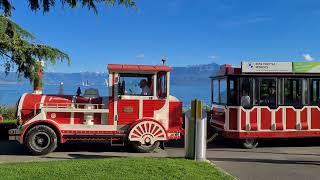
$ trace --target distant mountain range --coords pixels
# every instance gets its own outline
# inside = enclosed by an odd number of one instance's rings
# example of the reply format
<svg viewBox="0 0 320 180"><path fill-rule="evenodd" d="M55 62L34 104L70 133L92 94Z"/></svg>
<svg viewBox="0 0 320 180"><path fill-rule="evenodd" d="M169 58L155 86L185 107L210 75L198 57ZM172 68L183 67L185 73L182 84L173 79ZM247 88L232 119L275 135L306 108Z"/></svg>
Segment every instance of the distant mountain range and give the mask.
<svg viewBox="0 0 320 180"><path fill-rule="evenodd" d="M184 67L173 67L173 70L171 74L171 83L174 84L200 84L206 83L210 82L209 77L213 74L218 70L219 70L220 65L219 65L215 63L210 63L212 64L205 64L195 65Z"/></svg>
<svg viewBox="0 0 320 180"><path fill-rule="evenodd" d="M173 71L171 73L171 83L176 85L183 84L203 84L209 82L209 76L211 75L219 69L219 65L215 63L205 64L194 65L183 67L173 67ZM44 74L44 83L46 84L55 85L61 83L59 82L63 82L66 84L73 84L80 85L83 83L89 82L90 84L103 85L108 76L107 77L107 73L95 73L91 72L71 73L55 73L49 72ZM23 84L28 83L30 81L22 77L18 77L16 73L10 73L6 76L4 72L0 72L0 84L15 84L19 83Z"/></svg>

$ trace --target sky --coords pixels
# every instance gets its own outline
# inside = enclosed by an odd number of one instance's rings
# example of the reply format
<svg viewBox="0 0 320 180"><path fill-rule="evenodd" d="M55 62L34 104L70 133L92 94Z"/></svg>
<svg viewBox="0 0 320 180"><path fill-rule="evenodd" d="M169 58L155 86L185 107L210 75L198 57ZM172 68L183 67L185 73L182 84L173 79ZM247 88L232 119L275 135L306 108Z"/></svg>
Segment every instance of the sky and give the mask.
<svg viewBox="0 0 320 180"><path fill-rule="evenodd" d="M160 64L162 58L167 59L167 64L171 66L183 66L213 63L239 65L241 61L249 60L262 61L317 61L320 57L319 45L320 15L320 1L316 0L205 0L198 1L192 0L136 0L137 8L131 9L115 6L98 5L98 14L80 6L74 9L66 7L62 8L59 4L48 13L32 12L28 9L27 1L12 0L15 7L12 19L37 37L37 42L45 43L58 48L69 54L72 61L70 66L65 63L59 63L55 65L47 65L47 71L54 72L78 72L82 71L105 72L107 63L148 64Z"/></svg>

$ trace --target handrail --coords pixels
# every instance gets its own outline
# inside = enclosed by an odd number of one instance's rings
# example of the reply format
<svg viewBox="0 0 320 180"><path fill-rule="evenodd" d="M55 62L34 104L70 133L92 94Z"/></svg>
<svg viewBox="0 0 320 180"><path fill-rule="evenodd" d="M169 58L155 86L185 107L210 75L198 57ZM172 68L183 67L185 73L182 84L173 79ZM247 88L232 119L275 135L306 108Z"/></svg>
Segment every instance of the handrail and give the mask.
<svg viewBox="0 0 320 180"><path fill-rule="evenodd" d="M37 114L37 110L43 108L58 108L81 109L107 109L106 106L106 104L100 104L82 103L36 103L34 106L34 116ZM88 108L89 107L91 108Z"/></svg>

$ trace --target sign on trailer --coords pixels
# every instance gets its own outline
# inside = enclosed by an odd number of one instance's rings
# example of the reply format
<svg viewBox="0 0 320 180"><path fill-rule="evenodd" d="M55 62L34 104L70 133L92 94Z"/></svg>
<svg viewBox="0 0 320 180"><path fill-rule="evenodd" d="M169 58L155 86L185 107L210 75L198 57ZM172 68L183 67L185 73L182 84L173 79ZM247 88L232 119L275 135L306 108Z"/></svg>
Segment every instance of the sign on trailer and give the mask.
<svg viewBox="0 0 320 180"><path fill-rule="evenodd" d="M287 73L291 73L292 71L292 62L253 62L245 61L241 63L242 72L247 73L255 73L262 72L269 73L267 72Z"/></svg>
<svg viewBox="0 0 320 180"><path fill-rule="evenodd" d="M320 62L293 62L293 72L296 73L320 73Z"/></svg>

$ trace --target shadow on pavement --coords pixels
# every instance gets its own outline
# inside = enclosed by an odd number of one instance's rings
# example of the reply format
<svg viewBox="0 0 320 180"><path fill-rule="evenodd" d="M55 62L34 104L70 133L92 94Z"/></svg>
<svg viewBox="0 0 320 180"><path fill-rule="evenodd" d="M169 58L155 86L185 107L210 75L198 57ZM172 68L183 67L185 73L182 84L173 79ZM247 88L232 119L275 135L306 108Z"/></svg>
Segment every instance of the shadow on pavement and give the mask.
<svg viewBox="0 0 320 180"><path fill-rule="evenodd" d="M28 155L28 151L24 146L19 144L19 143L11 141L1 141L0 139L0 155Z"/></svg>
<svg viewBox="0 0 320 180"><path fill-rule="evenodd" d="M210 148L212 149L208 149L208 151L213 152L226 152L243 153L253 153L264 154L283 155L287 155L304 156L320 156L320 154L304 153L294 153L290 152L290 153L283 152L279 152L265 151L266 150L260 151L256 150L244 149L226 149Z"/></svg>
<svg viewBox="0 0 320 180"><path fill-rule="evenodd" d="M60 160L64 159L68 160L75 159L103 159L107 158L122 157L126 157L124 156L115 156L109 155L111 156L107 155L96 155L80 154L68 154L67 156L69 157L52 157L44 156L41 158L48 159L55 159Z"/></svg>
<svg viewBox="0 0 320 180"><path fill-rule="evenodd" d="M320 146L320 143L319 138L294 138L290 139L263 139L259 140L259 144L257 148L276 147L307 147ZM247 149L243 149L239 141L235 140L227 139L218 138L220 139L214 140L214 141L207 144L208 149L226 148L230 148L246 150Z"/></svg>
<svg viewBox="0 0 320 180"><path fill-rule="evenodd" d="M301 154L274 152L263 151L257 151L261 148L276 147L305 147L320 146L320 142L318 138L290 139L282 139L262 140L257 148L252 150L248 149L242 149L240 145L236 142L231 140L218 138L219 139L215 140L207 145L208 151L219 151L242 152L267 153L272 154L278 154L301 155L307 155L320 156L320 154L310 154L312 153ZM56 152L93 152L97 153L102 152L131 152L130 149L123 147L111 147L108 143L102 142L70 142L65 144L61 144L57 149ZM0 141L0 155L29 155L28 150L24 146L12 141ZM180 140L170 141L164 144L166 148L184 148L184 139Z"/></svg>
<svg viewBox="0 0 320 180"><path fill-rule="evenodd" d="M103 142L68 142L70 143L60 144L59 146L56 150L56 152L127 152L130 150L124 147L111 147L110 144Z"/></svg>
<svg viewBox="0 0 320 180"><path fill-rule="evenodd" d="M110 147L108 144L104 143L90 143L78 142L76 143L70 143L62 144L57 148L55 152L96 152L94 153L101 152L129 152L128 150L123 147ZM25 148L25 146L13 141L0 141L0 155L30 155L27 148Z"/></svg>

